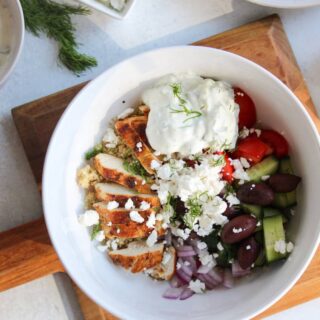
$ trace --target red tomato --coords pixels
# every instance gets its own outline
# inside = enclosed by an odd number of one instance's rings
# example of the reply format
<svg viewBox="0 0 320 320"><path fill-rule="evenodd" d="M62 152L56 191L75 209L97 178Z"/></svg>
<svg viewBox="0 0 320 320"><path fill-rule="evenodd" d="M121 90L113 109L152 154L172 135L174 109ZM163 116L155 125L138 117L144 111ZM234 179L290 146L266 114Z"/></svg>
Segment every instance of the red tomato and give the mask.
<svg viewBox="0 0 320 320"><path fill-rule="evenodd" d="M233 153L233 157L238 158L242 157L246 159L255 164L256 163L260 162L265 156L272 153L272 150L269 145L260 140L256 135L252 135L242 140L240 140L235 151Z"/></svg>
<svg viewBox="0 0 320 320"><path fill-rule="evenodd" d="M261 140L267 144L273 149L276 156L280 158L287 156L289 152L289 147L288 143L284 137L279 133L273 130L262 130L260 137Z"/></svg>
<svg viewBox="0 0 320 320"><path fill-rule="evenodd" d="M230 183L232 183L233 179L234 179L232 173L233 175L234 169L234 168L230 161L231 159L225 153L225 163L226 163L223 169L222 168L222 173L223 179Z"/></svg>
<svg viewBox="0 0 320 320"><path fill-rule="evenodd" d="M239 116L239 128L241 129L244 127L250 128L251 127L255 124L257 119L256 115L256 111L254 103L252 100L242 89L238 88L234 88L235 98L235 102L239 105L240 109Z"/></svg>

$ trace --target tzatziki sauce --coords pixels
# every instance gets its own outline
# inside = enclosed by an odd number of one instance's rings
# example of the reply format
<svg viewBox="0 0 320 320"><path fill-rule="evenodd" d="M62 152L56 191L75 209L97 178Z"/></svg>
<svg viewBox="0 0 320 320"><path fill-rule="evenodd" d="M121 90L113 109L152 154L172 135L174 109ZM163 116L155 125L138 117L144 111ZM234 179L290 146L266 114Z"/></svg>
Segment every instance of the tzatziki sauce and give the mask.
<svg viewBox="0 0 320 320"><path fill-rule="evenodd" d="M142 96L142 100L150 109L146 131L148 140L152 148L159 153L168 155L174 153L178 153L183 156L199 153L204 149L210 148L214 151L228 150L234 148L237 140L238 132L238 123L239 107L234 100L234 92L232 86L226 82L203 78L193 73L185 73L181 74L171 74L163 77L151 88L143 92Z"/></svg>

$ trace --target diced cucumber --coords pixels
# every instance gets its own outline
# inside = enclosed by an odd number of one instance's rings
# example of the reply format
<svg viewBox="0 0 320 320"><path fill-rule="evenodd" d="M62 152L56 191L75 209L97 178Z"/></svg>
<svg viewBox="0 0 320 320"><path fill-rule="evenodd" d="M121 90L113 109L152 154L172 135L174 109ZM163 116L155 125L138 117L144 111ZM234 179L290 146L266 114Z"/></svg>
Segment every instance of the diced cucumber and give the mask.
<svg viewBox="0 0 320 320"><path fill-rule="evenodd" d="M285 234L283 226L283 220L282 215L278 215L264 218L263 221L264 243L265 245L266 258L268 263L281 259L287 256L285 255L287 254L281 254L280 252L276 252L274 248L277 241L281 240L285 241Z"/></svg>
<svg viewBox="0 0 320 320"><path fill-rule="evenodd" d="M282 215L282 212L278 209L269 207L265 207L264 209L263 207L263 217L266 218L264 217L269 217L277 215Z"/></svg>
<svg viewBox="0 0 320 320"><path fill-rule="evenodd" d="M259 163L253 166L247 170L247 174L249 175L250 180L257 182L259 182L260 181L262 176L271 175L275 173L278 169L279 165L279 160L277 159L273 156L269 156Z"/></svg>
<svg viewBox="0 0 320 320"><path fill-rule="evenodd" d="M257 267L263 266L266 262L266 260L265 251L263 250L261 250L258 257L254 263L254 266Z"/></svg>
<svg viewBox="0 0 320 320"><path fill-rule="evenodd" d="M294 173L290 158L288 157L287 157L280 160L279 171L280 173L293 174L295 174Z"/></svg>
<svg viewBox="0 0 320 320"><path fill-rule="evenodd" d="M293 190L293 191L286 193L275 193L275 197L273 203L273 205L277 208L286 208L291 207L297 204L296 197L296 190Z"/></svg>
<svg viewBox="0 0 320 320"><path fill-rule="evenodd" d="M250 214L254 215L257 219L261 219L262 217L262 208L261 206L248 204L242 203L241 206L244 212Z"/></svg>

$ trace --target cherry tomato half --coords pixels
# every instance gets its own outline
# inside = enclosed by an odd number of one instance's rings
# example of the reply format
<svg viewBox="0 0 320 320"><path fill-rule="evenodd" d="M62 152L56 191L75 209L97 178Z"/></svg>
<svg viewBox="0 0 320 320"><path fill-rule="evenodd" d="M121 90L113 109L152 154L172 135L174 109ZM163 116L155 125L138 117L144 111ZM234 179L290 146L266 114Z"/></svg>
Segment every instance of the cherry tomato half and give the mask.
<svg viewBox="0 0 320 320"><path fill-rule="evenodd" d="M279 158L281 158L287 156L289 152L289 146L287 141L281 134L276 131L272 130L262 130L260 137L260 139L271 147L274 151L275 155Z"/></svg>

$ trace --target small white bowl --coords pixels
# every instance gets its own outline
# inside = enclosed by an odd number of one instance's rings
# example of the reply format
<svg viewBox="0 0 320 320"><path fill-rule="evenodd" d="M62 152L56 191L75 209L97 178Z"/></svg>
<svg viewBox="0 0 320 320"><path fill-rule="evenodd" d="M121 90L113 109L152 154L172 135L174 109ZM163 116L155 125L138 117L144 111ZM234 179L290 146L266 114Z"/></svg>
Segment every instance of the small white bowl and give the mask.
<svg viewBox="0 0 320 320"><path fill-rule="evenodd" d="M137 0L128 0L123 11L119 12L110 8L103 4L95 0L77 0L80 2L90 7L108 15L114 18L121 20L126 18L131 11L136 1Z"/></svg>
<svg viewBox="0 0 320 320"><path fill-rule="evenodd" d="M1 67L0 72L0 87L2 86L12 73L16 65L22 50L23 45L25 28L24 27L24 20L23 11L19 0L7 0L6 3L12 18L12 29L6 31L10 34L11 40L11 46L9 55L5 62L5 64Z"/></svg>
<svg viewBox="0 0 320 320"><path fill-rule="evenodd" d="M114 66L92 81L76 96L62 116L51 139L45 162L43 181L43 202L46 222L51 239L60 258L69 274L83 291L97 303L122 319L208 320L212 319L221 320L248 319L264 310L286 293L303 273L317 248L320 230L319 203L320 170L316 170L320 162L320 142L315 126L301 103L283 83L269 72L256 64L239 56L220 50L202 47L184 46L159 49L141 54ZM84 153L103 137L109 121L129 106L135 106L140 100L141 92L159 77L169 73L176 73L192 71L200 75L228 81L233 85L243 88L255 101L258 117L265 127L270 127L284 133L290 144L292 160L296 171L302 178L302 185L298 193L298 206L295 214L290 222L289 238L297 245L288 260L273 265L240 282L231 290L214 290L202 295L196 295L185 301L174 301L163 299L162 294L169 285L164 282L155 282L142 275L133 275L112 264L105 255L98 252L86 229L78 223L77 216L83 212L83 194L76 182L76 170L84 164Z"/></svg>

